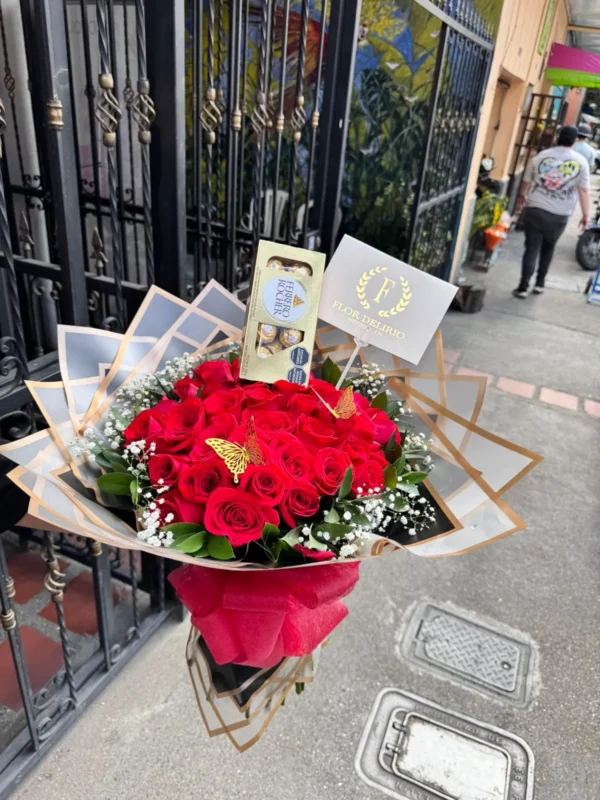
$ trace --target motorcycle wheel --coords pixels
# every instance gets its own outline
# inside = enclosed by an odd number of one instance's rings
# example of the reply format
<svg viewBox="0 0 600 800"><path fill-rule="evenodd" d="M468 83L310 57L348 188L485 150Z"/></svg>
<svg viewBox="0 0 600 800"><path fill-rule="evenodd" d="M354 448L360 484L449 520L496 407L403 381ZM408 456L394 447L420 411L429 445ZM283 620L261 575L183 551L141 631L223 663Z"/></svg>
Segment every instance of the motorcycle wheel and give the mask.
<svg viewBox="0 0 600 800"><path fill-rule="evenodd" d="M587 230L582 233L578 240L576 250L576 257L579 264L583 270L590 271L596 271L600 266L600 228L595 227Z"/></svg>

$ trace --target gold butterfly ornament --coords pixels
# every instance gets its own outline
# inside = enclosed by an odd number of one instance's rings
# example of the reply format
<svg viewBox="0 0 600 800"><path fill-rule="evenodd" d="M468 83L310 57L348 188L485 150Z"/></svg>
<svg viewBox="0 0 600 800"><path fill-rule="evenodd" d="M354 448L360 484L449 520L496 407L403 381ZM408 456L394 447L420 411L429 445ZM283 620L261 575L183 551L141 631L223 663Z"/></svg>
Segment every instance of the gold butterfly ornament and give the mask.
<svg viewBox="0 0 600 800"><path fill-rule="evenodd" d="M245 442L243 446L217 438L206 439L206 444L210 446L223 461L234 478L234 483L239 483L239 475L243 474L249 464L258 465L264 463L257 436L253 416L247 420Z"/></svg>
<svg viewBox="0 0 600 800"><path fill-rule="evenodd" d="M344 390L335 407L331 407L318 393L313 387L313 391L317 396L318 398L336 419L349 419L359 412L354 400L352 387L349 386Z"/></svg>

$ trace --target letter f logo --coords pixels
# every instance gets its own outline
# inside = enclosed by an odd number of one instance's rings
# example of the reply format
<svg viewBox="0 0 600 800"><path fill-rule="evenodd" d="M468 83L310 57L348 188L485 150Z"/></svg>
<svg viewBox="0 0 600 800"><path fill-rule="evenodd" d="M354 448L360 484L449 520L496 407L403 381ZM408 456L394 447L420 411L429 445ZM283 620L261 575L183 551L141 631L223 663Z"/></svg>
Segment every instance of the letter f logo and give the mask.
<svg viewBox="0 0 600 800"><path fill-rule="evenodd" d="M393 288L397 283L387 277L385 277L381 288L379 292L375 298L373 302L380 304L382 296L386 297L392 287Z"/></svg>

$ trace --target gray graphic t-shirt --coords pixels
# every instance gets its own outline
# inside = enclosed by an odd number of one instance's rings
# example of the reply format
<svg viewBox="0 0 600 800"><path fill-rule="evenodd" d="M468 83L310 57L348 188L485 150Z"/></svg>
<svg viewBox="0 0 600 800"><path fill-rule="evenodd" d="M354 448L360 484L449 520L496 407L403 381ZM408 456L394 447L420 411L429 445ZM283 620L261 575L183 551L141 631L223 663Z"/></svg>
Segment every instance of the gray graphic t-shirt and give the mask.
<svg viewBox="0 0 600 800"><path fill-rule="evenodd" d="M526 206L542 209L559 216L570 216L574 210L578 200L578 188L587 189L589 185L590 172L588 163L584 156L567 147L558 146L540 151L525 169L524 181L531 184Z"/></svg>

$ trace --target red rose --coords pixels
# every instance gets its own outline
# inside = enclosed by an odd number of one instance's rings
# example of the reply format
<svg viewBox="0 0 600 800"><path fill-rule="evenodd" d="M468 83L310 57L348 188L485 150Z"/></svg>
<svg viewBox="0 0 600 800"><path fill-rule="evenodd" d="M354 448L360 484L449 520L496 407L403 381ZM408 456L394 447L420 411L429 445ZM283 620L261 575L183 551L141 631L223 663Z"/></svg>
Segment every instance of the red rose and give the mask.
<svg viewBox="0 0 600 800"><path fill-rule="evenodd" d="M314 480L314 458L310 450L291 434L281 433L271 438L268 443L272 460L281 467L286 474L294 480L301 479Z"/></svg>
<svg viewBox="0 0 600 800"><path fill-rule="evenodd" d="M288 411L296 417L303 415L309 416L317 413L322 406L322 404L314 394L299 393L289 398L287 406Z"/></svg>
<svg viewBox="0 0 600 800"><path fill-rule="evenodd" d="M328 495L334 495L340 486L346 471L351 465L350 459L346 453L331 447L327 447L319 451L315 458L315 466L316 486L321 493Z"/></svg>
<svg viewBox="0 0 600 800"><path fill-rule="evenodd" d="M169 486L175 483L181 470L188 463L180 459L167 454L155 454L149 459L148 466L148 471L150 480L153 485L162 485Z"/></svg>
<svg viewBox="0 0 600 800"><path fill-rule="evenodd" d="M145 440L148 444L163 435L164 426L162 413L152 408L140 412L123 432L124 441L128 444L135 441Z"/></svg>
<svg viewBox="0 0 600 800"><path fill-rule="evenodd" d="M202 524L204 515L204 507L186 500L176 489L159 496L156 502L161 515L161 520L163 525L179 522ZM173 518L167 521L167 517L172 514Z"/></svg>
<svg viewBox="0 0 600 800"><path fill-rule="evenodd" d="M266 434L281 432L289 432L293 431L296 425L296 418L291 414L283 411L271 410L262 410L257 412L250 409L244 413L243 417L253 416L256 430Z"/></svg>
<svg viewBox="0 0 600 800"><path fill-rule="evenodd" d="M203 402L197 398L188 398L182 402L169 409L164 418L164 439L171 452L182 452L189 451L193 445L195 434L204 427L205 413Z"/></svg>
<svg viewBox="0 0 600 800"><path fill-rule="evenodd" d="M374 435L375 441L382 445L387 444L393 434L396 434L396 441L400 443L400 434L394 421L389 418L385 411L371 409L365 412L374 428Z"/></svg>
<svg viewBox="0 0 600 800"><path fill-rule="evenodd" d="M335 420L335 428L339 442L351 436L360 439L362 439L370 444L374 442L375 430L375 426L368 418L366 413L361 412L361 415L355 415L346 420L342 419Z"/></svg>
<svg viewBox="0 0 600 800"><path fill-rule="evenodd" d="M214 418L211 423L200 431L196 433L193 446L189 456L192 461L214 454L214 450L210 446L206 444L206 439L211 438L216 438L229 440L232 432L238 425L236 418L230 414L222 414Z"/></svg>
<svg viewBox="0 0 600 800"><path fill-rule="evenodd" d="M221 457L214 455L212 457L208 457L182 470L178 480L178 487L183 497L197 504L206 504L211 493L220 487L228 487L232 485L232 476Z"/></svg>
<svg viewBox="0 0 600 800"><path fill-rule="evenodd" d="M273 385L276 390L282 394L287 395L293 395L307 393L310 391L308 387L301 386L287 381L282 380L276 382Z"/></svg>
<svg viewBox="0 0 600 800"><path fill-rule="evenodd" d="M303 443L316 448L320 448L327 447L335 443L337 438L334 428L333 421L334 417L331 417L331 422L315 417L304 417L299 420L296 435Z"/></svg>
<svg viewBox="0 0 600 800"><path fill-rule="evenodd" d="M378 452L381 452L379 447L376 443L358 437L354 435L350 435L343 444L341 448L343 452L347 453L352 463L360 463L367 460Z"/></svg>
<svg viewBox="0 0 600 800"><path fill-rule="evenodd" d="M320 499L316 487L305 481L297 481L293 486L281 503L279 507L283 518L288 525L292 528L296 527L296 518L309 518L318 512L320 504Z"/></svg>
<svg viewBox="0 0 600 800"><path fill-rule="evenodd" d="M276 399L274 394L270 387L263 383L255 383L244 387L244 407L256 407L271 402L275 403Z"/></svg>
<svg viewBox="0 0 600 800"><path fill-rule="evenodd" d="M173 389L176 395L183 400L189 397L197 397L200 388L202 388L202 384L197 380L186 375L184 378L176 382Z"/></svg>
<svg viewBox="0 0 600 800"><path fill-rule="evenodd" d="M226 536L233 547L240 547L250 542L261 538L262 531L266 523L277 525L280 517L274 509L260 504L255 495L240 489L220 488L212 492L205 509L204 524L207 530L212 534Z"/></svg>
<svg viewBox="0 0 600 800"><path fill-rule="evenodd" d="M322 561L329 560L336 557L335 553L331 551L324 551L312 550L297 543L294 547L294 549L301 553L305 557L314 561Z"/></svg>
<svg viewBox="0 0 600 800"><path fill-rule="evenodd" d="M217 390L235 386L236 381L231 366L226 360L219 360L217 361L206 361L194 369L194 374L200 385L204 387L203 396L207 396Z"/></svg>
<svg viewBox="0 0 600 800"><path fill-rule="evenodd" d="M289 478L285 475L281 469L273 465L261 465L259 466L249 465L241 478L241 487L242 489L255 495L261 503L271 506L276 506L281 502L289 484Z"/></svg>
<svg viewBox="0 0 600 800"><path fill-rule="evenodd" d="M372 494L377 494L384 490L384 466L377 460L372 459L355 468L352 490L356 496L364 496L369 494L370 489ZM358 489L362 489L359 493Z"/></svg>
<svg viewBox="0 0 600 800"><path fill-rule="evenodd" d="M234 415L238 419L241 417L242 405L244 397L244 391L238 387L220 390L205 396L204 404L207 415L212 416L216 416L225 413Z"/></svg>

